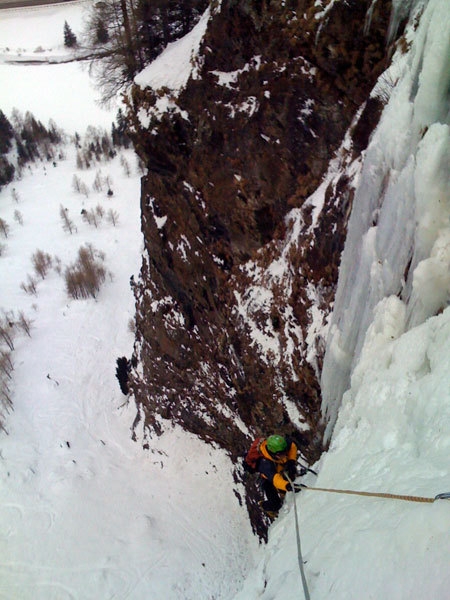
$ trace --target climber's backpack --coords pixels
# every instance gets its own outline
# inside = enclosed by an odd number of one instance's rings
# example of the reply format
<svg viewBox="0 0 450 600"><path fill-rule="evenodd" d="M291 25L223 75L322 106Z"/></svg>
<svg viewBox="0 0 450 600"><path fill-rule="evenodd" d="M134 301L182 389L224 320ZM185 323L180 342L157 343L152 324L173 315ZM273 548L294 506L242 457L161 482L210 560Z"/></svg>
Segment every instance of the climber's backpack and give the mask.
<svg viewBox="0 0 450 600"><path fill-rule="evenodd" d="M247 472L254 473L256 472L257 464L258 460L263 457L263 455L260 450L259 447L264 438L259 437L252 443L248 452L244 459L244 468Z"/></svg>

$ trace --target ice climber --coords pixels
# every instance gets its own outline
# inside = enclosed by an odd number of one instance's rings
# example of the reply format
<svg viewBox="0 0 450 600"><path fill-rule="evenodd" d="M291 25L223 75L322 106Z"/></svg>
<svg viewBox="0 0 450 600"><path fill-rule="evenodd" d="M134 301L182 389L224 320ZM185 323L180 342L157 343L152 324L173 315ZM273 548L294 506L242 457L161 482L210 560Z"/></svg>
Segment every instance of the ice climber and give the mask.
<svg viewBox="0 0 450 600"><path fill-rule="evenodd" d="M286 476L293 482L297 475L297 445L289 439L280 435L271 435L267 439L257 438L252 444L244 460L244 468L250 473L259 473L261 480L261 487L267 499L260 503L264 511L271 517L276 517L278 512L282 505L286 492L293 490ZM300 491L301 487L294 484L294 492ZM300 474L304 474L303 468Z"/></svg>

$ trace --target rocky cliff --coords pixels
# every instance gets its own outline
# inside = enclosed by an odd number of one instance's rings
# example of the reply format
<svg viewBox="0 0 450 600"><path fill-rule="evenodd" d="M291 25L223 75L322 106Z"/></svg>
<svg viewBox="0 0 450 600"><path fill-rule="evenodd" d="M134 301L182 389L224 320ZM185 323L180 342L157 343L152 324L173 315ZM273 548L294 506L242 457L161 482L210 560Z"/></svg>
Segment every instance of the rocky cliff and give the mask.
<svg viewBox="0 0 450 600"><path fill-rule="evenodd" d="M136 299L136 341L130 385L138 407L137 420L146 435L159 432L165 419L227 450L234 459L244 453L254 435L275 432L293 435L305 459L313 462L323 449L319 382L328 314L332 307L339 265L353 193L352 175L379 116L381 102L368 96L389 58L386 44L391 0L284 0L224 0L211 3L207 24L189 80L180 92L135 84L128 101L133 143L149 170L142 181L141 210L145 249L139 281L133 282ZM264 536L264 523L259 522L249 486L247 503L256 530Z"/></svg>

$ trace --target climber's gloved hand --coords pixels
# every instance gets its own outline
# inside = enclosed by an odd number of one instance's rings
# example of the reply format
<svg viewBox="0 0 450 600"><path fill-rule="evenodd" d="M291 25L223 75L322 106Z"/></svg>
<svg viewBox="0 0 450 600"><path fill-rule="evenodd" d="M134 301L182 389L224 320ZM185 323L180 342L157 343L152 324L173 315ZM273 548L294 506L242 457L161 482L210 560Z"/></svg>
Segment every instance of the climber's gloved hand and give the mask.
<svg viewBox="0 0 450 600"><path fill-rule="evenodd" d="M300 469L299 476L303 476L307 474L308 469L304 467L301 467Z"/></svg>
<svg viewBox="0 0 450 600"><path fill-rule="evenodd" d="M286 471L290 479L293 480L297 477L297 465L295 460L288 460L286 464Z"/></svg>
<svg viewBox="0 0 450 600"><path fill-rule="evenodd" d="M286 491L292 491L292 488L295 493L301 492L300 491L302 490L302 486L299 484L293 484L293 489L292 486L289 482L286 487Z"/></svg>

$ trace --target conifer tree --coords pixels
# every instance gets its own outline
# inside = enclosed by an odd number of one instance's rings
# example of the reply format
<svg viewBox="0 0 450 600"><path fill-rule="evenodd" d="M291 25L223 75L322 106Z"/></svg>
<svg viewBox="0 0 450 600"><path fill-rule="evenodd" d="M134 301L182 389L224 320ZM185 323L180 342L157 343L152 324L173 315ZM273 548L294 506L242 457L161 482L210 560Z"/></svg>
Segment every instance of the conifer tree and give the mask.
<svg viewBox="0 0 450 600"><path fill-rule="evenodd" d="M11 148L12 144L11 140L12 140L14 134L13 129L11 124L0 108L0 154L6 154Z"/></svg>
<svg viewBox="0 0 450 600"><path fill-rule="evenodd" d="M74 48L77 44L77 40L76 36L68 24L66 20L64 23L64 45L69 48Z"/></svg>
<svg viewBox="0 0 450 600"><path fill-rule="evenodd" d="M96 44L106 44L109 40L109 35L108 30L104 22L101 18L98 18L96 22L95 29L95 40Z"/></svg>

